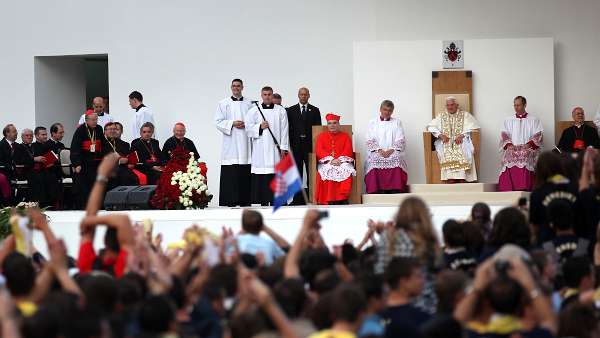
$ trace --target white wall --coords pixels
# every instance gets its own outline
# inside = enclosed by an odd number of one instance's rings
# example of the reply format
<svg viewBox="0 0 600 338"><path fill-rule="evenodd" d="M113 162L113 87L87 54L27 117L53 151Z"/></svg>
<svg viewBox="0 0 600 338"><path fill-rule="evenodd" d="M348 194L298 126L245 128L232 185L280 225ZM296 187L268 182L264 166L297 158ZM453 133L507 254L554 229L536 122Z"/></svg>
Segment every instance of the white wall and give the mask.
<svg viewBox="0 0 600 338"><path fill-rule="evenodd" d="M39 57L35 59L35 126L45 126L48 128L55 122L63 122L65 129L65 133L63 141L67 146L70 144L74 129L83 109L85 109L86 103L86 86L85 63L82 58L69 58ZM20 132L24 126L16 124ZM51 133L48 129L48 137Z"/></svg>
<svg viewBox="0 0 600 338"><path fill-rule="evenodd" d="M246 82L246 96L257 97L260 86L270 84L284 96L284 103L292 103L298 87L304 85L311 87L313 102L325 111L338 111L351 118L353 114L353 70L352 51L354 41L397 40L551 37L555 40L557 116L568 117L571 105L579 104L591 112L598 104L600 68L596 65L600 51L600 22L596 17L600 10L600 2L596 0L454 0L450 1L430 0L357 0L253 1L237 0L212 2L188 0L172 2L157 0L108 0L101 3L60 0L52 1L1 1L0 12L6 14L0 22L0 126L12 121L20 128L34 125L34 56L51 55L109 54L111 114L128 123L131 114L126 97L134 88L142 91L157 114L160 135L167 135L171 123L181 120L191 125L191 135L209 166L209 186L214 193L218 188L218 146L220 139L210 122L217 100L228 95L229 80L241 76ZM515 53L496 45L497 53Z"/></svg>
<svg viewBox="0 0 600 338"><path fill-rule="evenodd" d="M478 173L481 182L497 182L500 156L498 150L499 137L504 118L514 113L512 106L513 98L520 94L528 98L528 111L541 119L543 125L548 129L545 133L545 146L551 149L554 143L554 88L553 41L548 38L529 39L488 39L464 41L465 69L473 71L473 113L481 127L481 167ZM396 102L394 116L402 120L407 140L407 158L409 183L425 183L425 175L422 134L432 115L431 71L440 69L440 56L441 42L437 40L378 42L360 42L355 44L354 55L354 103L355 143L364 154L368 121L379 116L379 103L386 98ZM499 54L491 51L499 44L510 50L527 50L525 54Z"/></svg>

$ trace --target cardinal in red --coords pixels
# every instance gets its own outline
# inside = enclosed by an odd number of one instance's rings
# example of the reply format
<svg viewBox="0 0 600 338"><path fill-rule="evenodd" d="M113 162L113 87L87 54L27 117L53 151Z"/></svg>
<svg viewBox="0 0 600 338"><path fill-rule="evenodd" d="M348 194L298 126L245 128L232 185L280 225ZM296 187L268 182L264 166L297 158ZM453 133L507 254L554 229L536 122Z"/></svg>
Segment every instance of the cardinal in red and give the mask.
<svg viewBox="0 0 600 338"><path fill-rule="evenodd" d="M350 195L352 186L352 176L356 175L354 164L352 141L350 135L340 131L339 116L331 113L326 115L327 125L328 131L320 134L317 139L315 148L316 156L318 163L318 170L316 180L316 200L318 204L348 204L348 199Z"/></svg>

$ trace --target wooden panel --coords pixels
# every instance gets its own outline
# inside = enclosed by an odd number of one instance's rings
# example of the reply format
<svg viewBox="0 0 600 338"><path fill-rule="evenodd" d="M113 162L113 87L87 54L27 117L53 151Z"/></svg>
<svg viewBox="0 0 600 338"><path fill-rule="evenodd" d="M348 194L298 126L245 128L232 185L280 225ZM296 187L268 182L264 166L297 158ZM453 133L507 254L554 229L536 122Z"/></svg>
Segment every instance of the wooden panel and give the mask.
<svg viewBox="0 0 600 338"><path fill-rule="evenodd" d="M555 144L558 145L561 136L564 130L572 126L573 125L573 121L556 121L555 124ZM585 121L585 124L594 128L596 128L595 124L591 121Z"/></svg>
<svg viewBox="0 0 600 338"><path fill-rule="evenodd" d="M432 74L432 118L436 117L435 108L435 95L440 94L469 94L470 99L469 102L469 107L462 107L466 110L473 114L472 75L472 71L434 71Z"/></svg>

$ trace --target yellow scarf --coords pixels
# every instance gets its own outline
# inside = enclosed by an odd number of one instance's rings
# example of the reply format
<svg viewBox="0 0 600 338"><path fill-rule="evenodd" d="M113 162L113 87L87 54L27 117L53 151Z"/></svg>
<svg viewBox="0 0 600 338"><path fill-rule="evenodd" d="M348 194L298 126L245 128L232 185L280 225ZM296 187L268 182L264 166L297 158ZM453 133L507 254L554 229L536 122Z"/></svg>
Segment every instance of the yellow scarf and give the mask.
<svg viewBox="0 0 600 338"><path fill-rule="evenodd" d="M486 324L479 322L472 321L467 324L467 327L471 330L476 332L479 334L492 334L505 335L521 330L522 328L519 318L511 315L494 315L490 321Z"/></svg>

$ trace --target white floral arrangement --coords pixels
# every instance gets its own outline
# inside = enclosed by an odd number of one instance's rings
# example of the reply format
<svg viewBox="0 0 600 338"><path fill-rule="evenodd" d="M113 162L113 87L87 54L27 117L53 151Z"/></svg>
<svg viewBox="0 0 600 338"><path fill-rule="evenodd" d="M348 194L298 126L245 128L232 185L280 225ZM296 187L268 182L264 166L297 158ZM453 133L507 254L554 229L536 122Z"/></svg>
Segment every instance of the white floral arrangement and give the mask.
<svg viewBox="0 0 600 338"><path fill-rule="evenodd" d="M179 202L188 210L197 208L193 197L195 193L210 195L206 181L206 177L202 175L198 163L195 159L193 153L190 153L190 159L189 159L186 172L178 171L173 173L171 180L171 185L178 185L181 193L179 197Z"/></svg>

